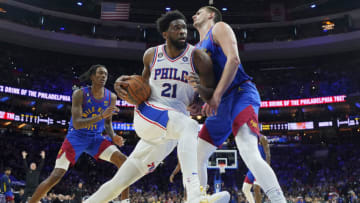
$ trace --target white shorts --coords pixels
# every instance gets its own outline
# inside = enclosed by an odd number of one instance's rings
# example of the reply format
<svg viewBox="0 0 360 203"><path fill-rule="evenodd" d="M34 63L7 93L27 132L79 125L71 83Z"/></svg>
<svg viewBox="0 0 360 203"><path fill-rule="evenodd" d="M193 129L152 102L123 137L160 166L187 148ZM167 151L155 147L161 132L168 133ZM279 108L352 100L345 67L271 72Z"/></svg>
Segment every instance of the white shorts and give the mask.
<svg viewBox="0 0 360 203"><path fill-rule="evenodd" d="M152 102L152 103L147 102L140 105L135 109L134 118L134 127L137 134L140 138L149 142L156 143L160 142L166 139L172 139L179 140L181 133L185 126L189 125L190 122L198 124L197 122L184 114L174 110L161 104Z"/></svg>
<svg viewBox="0 0 360 203"><path fill-rule="evenodd" d="M160 104L152 102L147 102L140 105L135 109L134 120L134 127L137 134L141 139L132 153L128 156L129 161L135 161L137 166L141 172L145 174L153 171L173 150L177 145L179 138L183 135L188 133L187 129L191 126L195 126L198 129L193 130L196 137L199 126L197 122L184 114Z"/></svg>

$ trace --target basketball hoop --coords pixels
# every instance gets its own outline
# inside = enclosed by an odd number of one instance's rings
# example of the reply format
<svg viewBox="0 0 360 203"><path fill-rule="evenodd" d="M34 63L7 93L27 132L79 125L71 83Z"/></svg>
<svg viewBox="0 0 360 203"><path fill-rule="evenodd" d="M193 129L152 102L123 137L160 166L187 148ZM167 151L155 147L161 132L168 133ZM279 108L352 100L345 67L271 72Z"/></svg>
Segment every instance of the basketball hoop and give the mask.
<svg viewBox="0 0 360 203"><path fill-rule="evenodd" d="M220 171L220 175L221 174L225 173L225 169L226 165L225 163L220 163L218 166Z"/></svg>

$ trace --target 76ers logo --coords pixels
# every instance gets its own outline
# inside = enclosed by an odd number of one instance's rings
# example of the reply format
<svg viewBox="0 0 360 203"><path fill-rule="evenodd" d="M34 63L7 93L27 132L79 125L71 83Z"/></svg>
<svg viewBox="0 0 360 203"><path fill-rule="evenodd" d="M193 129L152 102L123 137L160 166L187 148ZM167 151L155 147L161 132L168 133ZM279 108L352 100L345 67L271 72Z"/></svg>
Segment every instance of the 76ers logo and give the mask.
<svg viewBox="0 0 360 203"><path fill-rule="evenodd" d="M155 164L153 161L152 163L147 165L148 169L148 173L152 173L155 169Z"/></svg>

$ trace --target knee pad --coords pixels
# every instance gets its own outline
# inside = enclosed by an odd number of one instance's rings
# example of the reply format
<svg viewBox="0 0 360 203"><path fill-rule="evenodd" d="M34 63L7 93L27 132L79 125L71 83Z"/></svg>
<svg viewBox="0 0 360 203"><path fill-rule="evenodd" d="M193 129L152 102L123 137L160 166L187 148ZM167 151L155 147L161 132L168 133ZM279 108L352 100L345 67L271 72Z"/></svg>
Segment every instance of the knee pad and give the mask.
<svg viewBox="0 0 360 203"><path fill-rule="evenodd" d="M113 153L117 151L119 151L117 147L115 145L111 145L105 149L100 155L99 158L106 161L111 162L111 160L110 160Z"/></svg>
<svg viewBox="0 0 360 203"><path fill-rule="evenodd" d="M56 160L55 164L55 168L58 168L63 169L67 171L70 165L70 161L66 158L66 152L65 152Z"/></svg>
<svg viewBox="0 0 360 203"><path fill-rule="evenodd" d="M245 182L244 181L242 188L242 192L245 193L251 192L251 189L252 185Z"/></svg>

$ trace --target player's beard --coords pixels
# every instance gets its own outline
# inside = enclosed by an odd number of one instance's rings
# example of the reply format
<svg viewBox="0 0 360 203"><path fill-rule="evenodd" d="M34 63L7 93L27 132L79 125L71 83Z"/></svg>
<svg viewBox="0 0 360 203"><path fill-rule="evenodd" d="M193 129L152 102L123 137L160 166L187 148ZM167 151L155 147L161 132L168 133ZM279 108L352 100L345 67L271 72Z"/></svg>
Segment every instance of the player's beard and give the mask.
<svg viewBox="0 0 360 203"><path fill-rule="evenodd" d="M171 38L169 38L172 45L173 44L177 49L181 50L179 49L184 49L185 48L187 43L186 44L186 40L185 42L181 42L173 39Z"/></svg>

